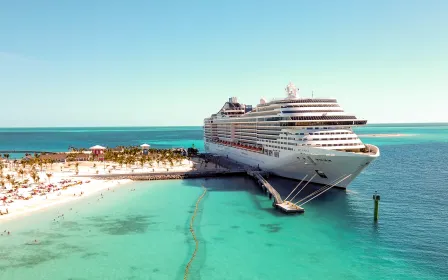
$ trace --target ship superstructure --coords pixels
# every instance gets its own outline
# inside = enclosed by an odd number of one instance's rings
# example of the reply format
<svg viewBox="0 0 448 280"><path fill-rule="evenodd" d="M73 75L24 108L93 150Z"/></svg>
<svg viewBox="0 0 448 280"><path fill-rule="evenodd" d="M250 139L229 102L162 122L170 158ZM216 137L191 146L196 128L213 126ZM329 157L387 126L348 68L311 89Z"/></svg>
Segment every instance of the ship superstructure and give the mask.
<svg viewBox="0 0 448 280"><path fill-rule="evenodd" d="M204 120L204 138L205 150L210 153L228 157L235 160L273 173L280 176L301 180L305 177L312 182L322 184L330 184L347 175L352 175L336 186L344 188L373 160L379 156L379 149L375 146L363 143L353 131L352 127L366 125L367 120L359 119L352 115L345 112L336 99L328 98L297 98L298 89L290 82L285 90L287 94L287 98L275 99L269 102L262 98L256 107L239 103L236 97L229 98L219 112Z"/></svg>

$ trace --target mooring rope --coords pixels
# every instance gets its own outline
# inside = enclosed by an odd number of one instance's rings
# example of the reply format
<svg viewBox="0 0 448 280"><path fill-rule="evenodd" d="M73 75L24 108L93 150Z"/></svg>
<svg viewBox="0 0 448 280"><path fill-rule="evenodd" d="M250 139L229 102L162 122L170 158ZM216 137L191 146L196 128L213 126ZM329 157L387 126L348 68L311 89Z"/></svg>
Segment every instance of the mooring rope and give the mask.
<svg viewBox="0 0 448 280"><path fill-rule="evenodd" d="M199 244L199 242L195 234L194 227L194 221L197 215L198 208L201 201L205 195L207 191L207 190L203 185L202 187L204 190L202 194L198 199L196 203L195 209L190 222L190 231L194 241L195 241L195 249L185 269L184 278L184 280L186 280L188 277L189 272L191 265L195 258L198 250Z"/></svg>

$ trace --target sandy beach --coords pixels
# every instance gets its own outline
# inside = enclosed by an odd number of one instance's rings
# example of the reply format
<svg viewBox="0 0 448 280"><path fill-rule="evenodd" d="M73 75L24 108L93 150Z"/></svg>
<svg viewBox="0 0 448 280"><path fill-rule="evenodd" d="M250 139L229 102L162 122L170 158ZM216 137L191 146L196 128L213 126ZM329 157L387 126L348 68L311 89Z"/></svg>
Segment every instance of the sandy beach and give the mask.
<svg viewBox="0 0 448 280"><path fill-rule="evenodd" d="M0 215L0 223L5 220L13 219L18 217L36 212L40 210L60 204L65 203L91 195L100 191L119 186L123 184L131 182L131 180L115 180L111 181L95 180L83 180L83 184L75 186L59 191L46 194L41 196L37 195L28 200L16 200L12 203L2 206L2 209L8 209L8 214Z"/></svg>
<svg viewBox="0 0 448 280"><path fill-rule="evenodd" d="M89 161L64 163L57 163L45 166L43 170L37 172L39 180L35 182L29 169L24 176L18 168L11 168L9 162L5 165L9 167L3 169L3 177L9 176L21 182L19 188L13 188L11 184L5 186L0 192L0 198L5 199L0 202L0 222L36 212L43 209L85 197L104 190L132 182L130 179L110 180L102 180L94 179L90 176L99 175L121 175L145 173L151 173L186 172L194 170L214 170L222 168L218 165L212 164L207 164L199 159L189 160L185 159L172 166L165 163L160 163L137 165L122 165L112 162Z"/></svg>

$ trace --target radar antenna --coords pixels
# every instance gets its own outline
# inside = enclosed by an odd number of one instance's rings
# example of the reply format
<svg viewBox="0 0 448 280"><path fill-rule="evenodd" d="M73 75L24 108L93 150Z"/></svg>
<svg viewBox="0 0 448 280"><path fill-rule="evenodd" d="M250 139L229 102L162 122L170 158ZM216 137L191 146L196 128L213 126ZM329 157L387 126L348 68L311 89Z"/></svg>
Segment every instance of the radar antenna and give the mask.
<svg viewBox="0 0 448 280"><path fill-rule="evenodd" d="M297 98L297 94L298 90L295 85L291 82L290 82L285 89L286 92L288 96L288 98L295 99L293 98Z"/></svg>

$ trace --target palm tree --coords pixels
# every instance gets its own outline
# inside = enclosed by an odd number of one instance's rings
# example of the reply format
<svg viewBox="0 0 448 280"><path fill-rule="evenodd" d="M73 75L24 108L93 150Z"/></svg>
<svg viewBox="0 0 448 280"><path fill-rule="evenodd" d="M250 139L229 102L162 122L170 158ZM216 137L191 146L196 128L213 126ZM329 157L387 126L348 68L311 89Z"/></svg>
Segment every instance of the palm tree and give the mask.
<svg viewBox="0 0 448 280"><path fill-rule="evenodd" d="M135 161L134 157L132 155L128 155L125 159L126 169L128 168L128 164L131 164L132 165Z"/></svg>
<svg viewBox="0 0 448 280"><path fill-rule="evenodd" d="M46 173L47 179L48 177L48 181L50 184L50 179L52 176L52 174L50 173Z"/></svg>
<svg viewBox="0 0 448 280"><path fill-rule="evenodd" d="M43 163L43 158L42 160L39 156L37 159L39 167L40 167L40 171L42 171L44 162Z"/></svg>
<svg viewBox="0 0 448 280"><path fill-rule="evenodd" d="M50 159L48 160L50 164L50 169L52 169L52 165L56 162L54 159Z"/></svg>
<svg viewBox="0 0 448 280"><path fill-rule="evenodd" d="M166 161L170 163L171 168L175 167L174 166L174 164L173 155L171 154L167 154L167 156Z"/></svg>
<svg viewBox="0 0 448 280"><path fill-rule="evenodd" d="M13 177L9 177L9 179L7 178L9 182L11 185L12 186L14 186L16 182L15 183L15 178Z"/></svg>
<svg viewBox="0 0 448 280"><path fill-rule="evenodd" d="M154 161L153 157L149 156L147 156L147 161L149 166L152 167L153 165L153 159Z"/></svg>
<svg viewBox="0 0 448 280"><path fill-rule="evenodd" d="M147 160L147 156L143 155L142 155L139 160L140 160L140 163L143 170L144 165Z"/></svg>
<svg viewBox="0 0 448 280"><path fill-rule="evenodd" d="M76 157L75 154L71 153L67 155L66 160L66 161L71 162L69 161L74 161L75 157Z"/></svg>
<svg viewBox="0 0 448 280"><path fill-rule="evenodd" d="M15 170L18 162L17 159L14 159L13 162L13 167Z"/></svg>
<svg viewBox="0 0 448 280"><path fill-rule="evenodd" d="M175 161L177 161L179 166L180 165L181 165L182 162L184 158L185 157L180 154L175 154Z"/></svg>
<svg viewBox="0 0 448 280"><path fill-rule="evenodd" d="M27 161L23 159L20 161L20 165L21 164L23 169L25 169L27 164Z"/></svg>
<svg viewBox="0 0 448 280"><path fill-rule="evenodd" d="M35 177L37 174L33 171L30 172L30 177L32 178L34 182L36 182L36 178Z"/></svg>
<svg viewBox="0 0 448 280"><path fill-rule="evenodd" d="M4 153L6 154L3 154L3 156L6 160L8 164L9 163L9 159L10 155L8 153Z"/></svg>
<svg viewBox="0 0 448 280"><path fill-rule="evenodd" d="M124 162L125 164L125 160L123 156L121 155L119 156L117 156L116 162L119 164L122 169Z"/></svg>
<svg viewBox="0 0 448 280"><path fill-rule="evenodd" d="M161 155L157 155L156 161L159 168L160 167L160 163L162 158Z"/></svg>
<svg viewBox="0 0 448 280"><path fill-rule="evenodd" d="M23 181L23 175L24 177L25 171L23 169L19 169L18 172L18 174L20 174Z"/></svg>

